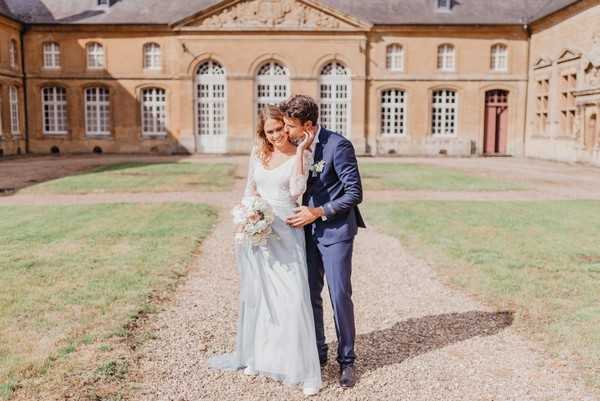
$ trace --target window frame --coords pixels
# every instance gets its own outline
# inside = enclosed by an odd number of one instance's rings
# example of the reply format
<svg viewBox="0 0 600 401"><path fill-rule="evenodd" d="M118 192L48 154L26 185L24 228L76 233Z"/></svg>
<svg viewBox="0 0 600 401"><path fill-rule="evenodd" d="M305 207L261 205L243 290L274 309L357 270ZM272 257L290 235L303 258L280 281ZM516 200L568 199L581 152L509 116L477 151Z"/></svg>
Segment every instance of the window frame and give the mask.
<svg viewBox="0 0 600 401"><path fill-rule="evenodd" d="M458 135L460 111L459 106L459 90L451 87L439 87L431 89L429 110L430 122L429 126L430 130L430 135L437 138L450 137L457 137ZM435 106L434 100L437 92L445 92L443 97L447 98L447 93L450 92L454 93L453 114L454 114L452 132L448 133L444 126L442 127L443 131L437 132L434 126L435 121L436 109L442 111L440 118L442 122L446 122L448 114L447 109L448 102L438 103L442 106Z"/></svg>
<svg viewBox="0 0 600 401"><path fill-rule="evenodd" d="M350 69L343 63L337 60L333 60L324 63L320 70L318 85L319 103L319 124L330 130L337 132L347 138L351 136L352 123L351 119L352 115L352 77ZM338 113L338 108L345 105L345 130L340 129L336 120ZM338 101L338 90L340 85L346 85L346 100ZM323 85L331 86L330 92L332 100L323 101ZM323 74L324 70L332 64L335 74ZM328 109L323 105L328 105L333 106L327 117L324 110ZM325 125L325 118L330 118L333 126L329 126ZM339 68L340 67L344 70L345 74L338 74Z"/></svg>
<svg viewBox="0 0 600 401"><path fill-rule="evenodd" d="M490 48L490 70L493 72L508 72L508 59L509 61L508 52L508 46L503 43L494 43ZM499 61L503 58L504 62L504 67L499 69ZM499 49L503 50L503 54L497 52L499 51L494 49Z"/></svg>
<svg viewBox="0 0 600 401"><path fill-rule="evenodd" d="M291 92L290 75L289 70L285 64L276 60L270 60L261 64L256 73L254 78L255 108L255 116L258 116L261 110L261 105L264 106L272 104L277 104L283 101L289 97ZM268 96L260 96L260 86L266 86L268 89ZM286 93L281 96L277 96L277 92L283 87ZM275 70L278 67L283 70L284 74L274 74ZM269 68L268 73L262 74L260 73L268 66Z"/></svg>
<svg viewBox="0 0 600 401"><path fill-rule="evenodd" d="M148 42L143 44L143 70L146 71L154 72L158 71L162 71L163 67L162 66L162 49L161 45L156 42ZM147 64L147 60L153 60L153 57L157 57L158 61L157 66ZM158 48L158 54L153 54L149 51L151 47Z"/></svg>
<svg viewBox="0 0 600 401"><path fill-rule="evenodd" d="M408 131L408 90L402 87L395 86L393 87L388 87L382 88L379 92L379 134L384 137L389 138L405 138L409 136ZM403 118L399 119L395 117L388 120L394 121L399 120L401 123L401 132L385 132L384 125L386 120L384 117L385 111L383 110L386 104L395 104L393 103L384 103L384 97L387 92L391 92L394 91L402 92L402 102L397 103L402 108L401 117Z"/></svg>
<svg viewBox="0 0 600 401"><path fill-rule="evenodd" d="M401 44L397 43L392 43L386 46L386 70L390 72L404 72L405 57L405 53L404 48ZM394 60L399 64L395 65ZM396 52L393 51L396 50Z"/></svg>
<svg viewBox="0 0 600 401"><path fill-rule="evenodd" d="M19 92L19 88L15 85L9 85L9 99L10 121L10 129L11 135L17 137L21 135L20 112Z"/></svg>
<svg viewBox="0 0 600 401"><path fill-rule="evenodd" d="M104 137L111 136L112 132L112 106L111 97L112 93L109 87L102 85L90 85L83 88L83 100L84 122L85 137ZM102 131L103 130L90 131L90 117L88 107L90 104L95 107L94 113L97 120L96 124L98 129L103 125L106 125L106 130ZM95 91L96 100L92 101L88 101L88 91ZM102 107L104 107L106 112L106 121L102 123ZM100 100L100 91L106 91L106 100Z"/></svg>
<svg viewBox="0 0 600 401"><path fill-rule="evenodd" d="M158 86L146 86L139 89L140 114L140 129L142 138L165 138L168 134L168 93L165 88ZM151 122L152 130L147 130L145 115L144 113L146 104L144 96L147 91L155 91L150 101L153 112L157 107L161 108L161 103L156 101L156 97L159 96L157 92L162 92L164 105L162 105L163 121L164 131L158 131L155 129L160 127L160 120L153 116Z"/></svg>
<svg viewBox="0 0 600 401"><path fill-rule="evenodd" d="M42 43L42 68L49 70L57 70L61 69L61 48L59 43L54 41L50 41ZM56 65L50 65L46 63L50 60ZM48 48L52 46L52 49Z"/></svg>
<svg viewBox="0 0 600 401"><path fill-rule="evenodd" d="M41 92L42 111L41 115L42 119L42 131L43 135L52 136L68 135L69 131L68 91L64 86L54 85L49 85L42 87ZM54 118L54 124L51 124L47 127L46 124L46 105L48 104L45 99L45 92L52 89L53 97L49 103L52 108L52 115ZM49 126L54 125L55 128L59 128L59 122L61 119L64 121L63 130L51 130L47 129ZM59 91L64 93L64 100L59 100L58 97ZM64 112L64 119L59 113L59 109Z"/></svg>
<svg viewBox="0 0 600 401"><path fill-rule="evenodd" d="M106 55L105 46L101 43L97 41L93 41L86 44L86 66L88 70L93 70L97 71L106 69ZM89 62L93 60L98 61L94 58L100 55L101 57L101 61L100 65L93 65ZM96 49L92 49L93 46Z"/></svg>
<svg viewBox="0 0 600 401"><path fill-rule="evenodd" d="M456 68L457 54L456 48L453 44L449 43L443 43L437 46L437 61L436 59L437 66L437 70L441 72L456 72ZM446 64L447 60L451 60L451 65L449 68ZM450 49L450 52L442 52L442 49Z"/></svg>

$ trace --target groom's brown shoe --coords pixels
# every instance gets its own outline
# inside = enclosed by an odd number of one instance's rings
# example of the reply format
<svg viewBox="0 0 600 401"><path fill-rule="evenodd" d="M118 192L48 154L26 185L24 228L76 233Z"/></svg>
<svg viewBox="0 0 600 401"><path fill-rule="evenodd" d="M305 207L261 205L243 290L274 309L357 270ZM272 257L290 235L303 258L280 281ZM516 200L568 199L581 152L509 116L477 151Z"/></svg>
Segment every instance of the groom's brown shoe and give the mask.
<svg viewBox="0 0 600 401"><path fill-rule="evenodd" d="M341 369L340 381L339 382L341 387L344 388L351 388L355 385L356 379L354 366L352 365L348 365L346 366L342 366Z"/></svg>

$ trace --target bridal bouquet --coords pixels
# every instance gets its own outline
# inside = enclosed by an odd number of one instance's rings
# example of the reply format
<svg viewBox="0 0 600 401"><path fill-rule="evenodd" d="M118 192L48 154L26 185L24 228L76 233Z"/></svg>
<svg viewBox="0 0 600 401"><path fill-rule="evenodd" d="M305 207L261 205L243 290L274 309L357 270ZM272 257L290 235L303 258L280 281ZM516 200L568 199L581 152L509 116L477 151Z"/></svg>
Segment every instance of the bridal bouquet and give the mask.
<svg viewBox="0 0 600 401"><path fill-rule="evenodd" d="M273 234L272 225L275 216L271 207L266 201L259 196L250 196L242 199L241 204L233 208L232 212L234 224L239 228L236 234L236 240L240 241L245 239L250 241L253 246L265 246L267 239Z"/></svg>

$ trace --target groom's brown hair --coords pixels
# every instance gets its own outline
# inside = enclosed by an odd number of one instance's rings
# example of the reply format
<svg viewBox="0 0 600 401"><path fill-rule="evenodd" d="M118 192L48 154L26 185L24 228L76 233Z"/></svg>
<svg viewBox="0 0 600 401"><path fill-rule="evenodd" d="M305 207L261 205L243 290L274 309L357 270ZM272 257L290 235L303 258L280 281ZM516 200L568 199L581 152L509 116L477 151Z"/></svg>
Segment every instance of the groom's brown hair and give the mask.
<svg viewBox="0 0 600 401"><path fill-rule="evenodd" d="M314 100L310 97L305 95L294 95L279 106L281 110L288 118L296 118L300 120L300 122L304 124L305 122L310 121L315 125L318 123L319 111L318 106Z"/></svg>

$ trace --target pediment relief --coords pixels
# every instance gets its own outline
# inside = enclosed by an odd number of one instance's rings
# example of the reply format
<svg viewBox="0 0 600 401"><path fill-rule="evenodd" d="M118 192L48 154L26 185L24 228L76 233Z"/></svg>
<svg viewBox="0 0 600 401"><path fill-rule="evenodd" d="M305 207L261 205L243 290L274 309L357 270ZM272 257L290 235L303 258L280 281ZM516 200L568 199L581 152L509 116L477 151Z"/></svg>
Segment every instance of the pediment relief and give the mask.
<svg viewBox="0 0 600 401"><path fill-rule="evenodd" d="M370 25L351 17L311 1L301 0L239 0L237 1L225 1L206 11L187 18L175 24L175 27L184 30L251 30L255 31L268 30L331 30L352 31L369 29Z"/></svg>
<svg viewBox="0 0 600 401"><path fill-rule="evenodd" d="M579 52L575 50L569 49L563 49L560 53L559 57L557 61L559 63L567 62L570 61L575 60L580 58L582 54Z"/></svg>
<svg viewBox="0 0 600 401"><path fill-rule="evenodd" d="M538 69L547 67L552 65L552 61L550 59L541 57L537 59L533 66L534 69Z"/></svg>

